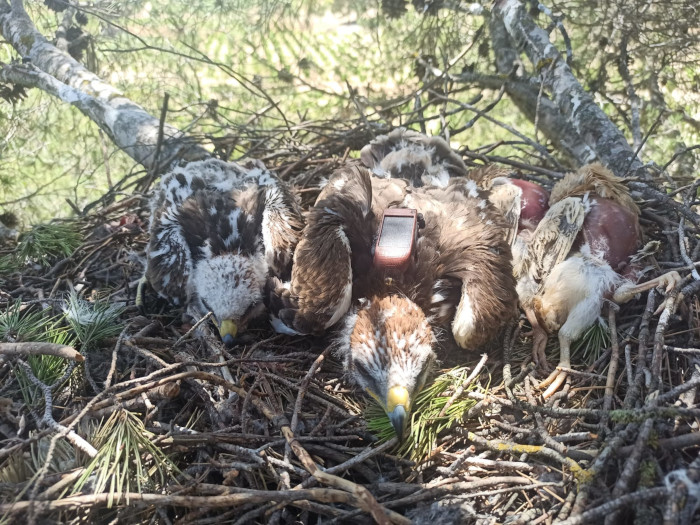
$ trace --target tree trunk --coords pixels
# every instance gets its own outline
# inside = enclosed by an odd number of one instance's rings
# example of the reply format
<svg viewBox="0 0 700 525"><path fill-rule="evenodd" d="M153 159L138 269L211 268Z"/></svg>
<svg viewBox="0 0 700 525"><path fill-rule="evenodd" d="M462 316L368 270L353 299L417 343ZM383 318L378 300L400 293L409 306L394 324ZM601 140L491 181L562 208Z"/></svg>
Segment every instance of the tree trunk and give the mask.
<svg viewBox="0 0 700 525"><path fill-rule="evenodd" d="M500 21L507 32L517 45L518 49L526 54L536 71L542 72L543 81L560 113L582 140L610 170L620 176L647 179L648 175L644 166L635 154L622 133L610 120L578 82L564 59L550 42L549 37L543 29L536 25L519 0L497 0L492 15L496 19L491 28ZM512 69L512 63L517 57L513 52L500 57L499 69L505 68ZM510 67L504 62L510 60Z"/></svg>
<svg viewBox="0 0 700 525"><path fill-rule="evenodd" d="M553 143L555 147L575 161L578 166L595 161L597 157L595 150L588 145L560 112L559 109L545 93L540 94L537 84L523 80L510 79L505 85L506 92L514 103L527 118L533 122L537 122L537 128ZM500 74L507 77L512 76L514 65L518 59L518 54L513 41L500 18L492 16L490 20L490 32L493 50L496 56L496 65Z"/></svg>

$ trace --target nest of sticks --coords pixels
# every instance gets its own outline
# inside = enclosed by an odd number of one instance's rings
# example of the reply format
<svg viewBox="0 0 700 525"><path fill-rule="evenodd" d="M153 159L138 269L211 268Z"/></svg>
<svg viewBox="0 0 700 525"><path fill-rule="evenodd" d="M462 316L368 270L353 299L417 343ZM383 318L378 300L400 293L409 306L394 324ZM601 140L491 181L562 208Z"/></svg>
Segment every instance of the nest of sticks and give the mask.
<svg viewBox="0 0 700 525"><path fill-rule="evenodd" d="M431 395L442 402L419 423L424 431L408 449L380 431L382 424L367 406L370 401L343 378L343 369L332 350L332 338L293 338L273 334L264 321L251 329L247 343L225 350L205 318L193 324L178 311L151 298L146 316L133 304L137 283L142 274L148 222L148 192L155 179L151 173L132 173L66 226L79 234L42 258L39 229L3 248L0 311L0 523L23 518L31 522L256 523L343 523L371 518L380 523L586 523L590 522L689 523L697 505L700 474L697 390L700 383L698 332L698 277L692 261L698 260L700 219L694 210L698 181L672 195L638 182L630 186L643 209L641 219L648 241L659 241L650 276L675 268L685 279L668 297L654 290L620 309L611 306L602 314L606 321L585 336L572 360L576 367L562 391L543 402L536 387L543 374L528 364L531 346L526 322L513 327L488 357L459 353L459 373L438 374L443 385ZM318 183L377 132L357 122L341 130L322 124L306 128L312 146L278 135L246 137L256 147L248 153L263 160L294 186L306 208L315 200ZM518 176L551 186L558 173L512 162ZM464 155L478 164L495 160L467 150Z"/></svg>

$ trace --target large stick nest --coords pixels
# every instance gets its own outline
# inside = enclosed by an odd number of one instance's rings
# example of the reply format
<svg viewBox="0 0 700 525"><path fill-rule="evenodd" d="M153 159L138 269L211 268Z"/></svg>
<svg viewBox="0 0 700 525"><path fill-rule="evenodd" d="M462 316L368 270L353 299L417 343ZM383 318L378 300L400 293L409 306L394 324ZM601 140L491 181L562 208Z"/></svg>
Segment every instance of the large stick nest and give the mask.
<svg viewBox="0 0 700 525"><path fill-rule="evenodd" d="M54 356L44 356L41 347L14 344L38 339L3 328L0 404L0 515L13 519L107 522L218 523L335 523L373 519L386 522L523 523L618 521L689 523L696 504L700 467L695 459L700 440L696 402L700 371L697 365L698 287L687 261L698 259L698 220L693 211L697 183L672 199L650 187L634 185L647 240L660 243L648 277L676 268L685 279L668 298L655 290L620 309L602 312L608 325L588 333L573 361L577 370L559 394L543 402L536 385L542 374L528 365L531 343L525 321L508 333L468 389L456 382L440 395L472 402L438 434L426 455L400 457L395 439L382 443L368 429L363 413L368 400L345 381L341 365L332 351L332 339L296 338L274 335L264 321L250 331L249 340L228 352L205 321L194 327L178 310L150 299L146 316L134 304L136 285L143 272L151 174L136 173L124 179L113 192L87 208L74 225L82 234L82 244L67 256L41 261L29 259L2 277L2 321L36 315L46 321L71 308L95 308L115 322L99 338L71 340L81 354L50 344ZM249 135L250 155L260 158L294 186L306 207L315 200L317 184L375 133L360 123L355 127L308 126L304 132L318 136L309 147L298 137ZM535 168L518 172L520 176L550 186L555 180L548 171ZM459 363L473 369L481 356L458 354ZM59 370L52 376L46 371L48 358ZM56 317L55 331L68 325L65 318ZM471 160L488 161L486 156L463 152Z"/></svg>

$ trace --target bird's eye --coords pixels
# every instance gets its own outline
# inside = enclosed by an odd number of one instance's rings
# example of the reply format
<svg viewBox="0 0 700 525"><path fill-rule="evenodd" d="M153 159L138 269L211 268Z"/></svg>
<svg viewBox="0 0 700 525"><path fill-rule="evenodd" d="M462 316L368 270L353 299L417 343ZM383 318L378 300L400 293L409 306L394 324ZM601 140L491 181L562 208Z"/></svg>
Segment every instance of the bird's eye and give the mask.
<svg viewBox="0 0 700 525"><path fill-rule="evenodd" d="M375 392L379 392L375 379L367 366L362 363L356 360L353 364L355 368L356 372L361 378L367 389Z"/></svg>
<svg viewBox="0 0 700 525"><path fill-rule="evenodd" d="M424 386L428 376L432 370L433 360L431 359L424 367L419 376L416 383L416 391L420 391Z"/></svg>

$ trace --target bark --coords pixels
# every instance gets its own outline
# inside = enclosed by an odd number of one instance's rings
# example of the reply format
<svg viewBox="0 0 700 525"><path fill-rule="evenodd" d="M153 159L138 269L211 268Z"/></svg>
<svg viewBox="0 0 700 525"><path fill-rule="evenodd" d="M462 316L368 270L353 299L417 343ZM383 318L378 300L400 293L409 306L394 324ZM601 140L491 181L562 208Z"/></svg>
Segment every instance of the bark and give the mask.
<svg viewBox="0 0 700 525"><path fill-rule="evenodd" d="M506 92L513 102L529 120L538 122L538 129L553 143L556 148L575 161L579 165L588 164L598 159L596 153L581 137L560 112L558 107L544 92L540 98L540 89L536 84L523 80L509 79L505 85ZM507 31L501 19L492 16L490 20L490 32L492 44L496 57L496 65L500 74L507 77L512 75L514 65L518 60L518 52L514 47L514 43Z"/></svg>
<svg viewBox="0 0 700 525"><path fill-rule="evenodd" d="M0 0L0 33L16 50L26 64L0 64L0 81L10 82L30 87L37 87L67 103L76 107L98 125L118 147L147 169L156 170L176 158L197 159L209 155L202 147L188 141L185 135L175 128L166 124L163 128L163 139L159 150L157 166L155 161L159 132L159 121L112 86L106 83L68 55L58 49L39 33L24 9L21 0L12 0L11 7L6 0Z"/></svg>
<svg viewBox="0 0 700 525"><path fill-rule="evenodd" d="M596 104L591 96L584 90L559 52L550 42L547 33L535 24L519 0L497 0L491 16L501 21L507 32L516 43L519 50L525 53L535 69L542 72L545 68L550 72L543 75L543 81L560 113L573 129L607 167L620 176L648 179L648 175L643 164L637 157L622 133ZM507 59L512 61L514 57L501 57L501 67L506 67Z"/></svg>

